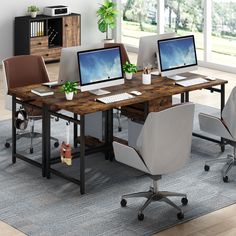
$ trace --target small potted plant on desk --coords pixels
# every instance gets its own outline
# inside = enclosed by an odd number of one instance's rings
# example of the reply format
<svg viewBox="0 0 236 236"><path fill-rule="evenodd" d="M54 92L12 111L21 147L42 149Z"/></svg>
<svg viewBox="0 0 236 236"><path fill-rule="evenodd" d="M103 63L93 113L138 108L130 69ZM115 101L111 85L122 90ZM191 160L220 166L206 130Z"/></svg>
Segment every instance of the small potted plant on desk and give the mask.
<svg viewBox="0 0 236 236"><path fill-rule="evenodd" d="M78 87L77 89L78 84L76 82L66 81L62 86L60 90L61 92L65 92L66 98L68 100L72 100L73 98L74 92L76 95L77 91Z"/></svg>
<svg viewBox="0 0 236 236"><path fill-rule="evenodd" d="M38 10L39 12L39 8L37 6L33 5L32 5L28 7L28 11L31 15L32 18L35 18L37 15Z"/></svg>
<svg viewBox="0 0 236 236"><path fill-rule="evenodd" d="M128 62L127 60L126 62L123 66L123 70L125 73L125 75L126 79L130 79L128 80L132 79L133 73L136 73L137 72L137 68L136 65L133 64Z"/></svg>

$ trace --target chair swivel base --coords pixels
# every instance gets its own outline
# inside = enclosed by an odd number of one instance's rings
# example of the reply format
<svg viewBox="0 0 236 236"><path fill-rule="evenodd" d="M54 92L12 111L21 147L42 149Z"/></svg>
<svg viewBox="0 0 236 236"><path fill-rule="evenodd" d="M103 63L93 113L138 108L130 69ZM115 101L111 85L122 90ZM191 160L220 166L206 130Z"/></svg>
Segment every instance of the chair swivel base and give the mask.
<svg viewBox="0 0 236 236"><path fill-rule="evenodd" d="M223 163L227 162L226 163L223 168L222 173L223 177L222 178L224 182L228 182L229 180L228 175L227 175L229 171L230 171L232 167L236 166L236 159L235 157L231 155L227 155L227 157L225 158L219 158L212 160L206 161L205 164L204 169L205 171L209 171L210 170L210 166L207 164L214 163L219 163L223 162Z"/></svg>
<svg viewBox="0 0 236 236"><path fill-rule="evenodd" d="M183 205L187 205L188 201L186 194L172 192L164 191L159 191L155 192L153 187L150 187L150 190L145 192L140 192L124 195L123 195L120 203L122 207L125 207L127 203L126 199L124 198L142 197L147 198L147 199L143 206L139 209L138 214L138 220L142 221L144 218L143 210L152 202L158 201L162 201L165 202L179 211L177 214L177 218L181 220L182 218L183 220L184 216L183 210L168 198L166 197L170 197L174 196L178 197L182 197L181 201Z"/></svg>
<svg viewBox="0 0 236 236"><path fill-rule="evenodd" d="M28 132L24 133L17 133L16 136L16 140L20 140L19 139L24 137L26 138L38 138L42 137L42 134L37 132L33 132L33 136L32 133L31 132ZM51 140L55 141L54 142L54 146L56 149L59 145L59 140L57 138L51 137ZM9 139L6 139L5 147L8 148L10 147L10 142L12 142L12 138L7 138ZM32 155L33 151L33 146L31 142L30 148L30 152ZM30 136L32 135L32 137Z"/></svg>

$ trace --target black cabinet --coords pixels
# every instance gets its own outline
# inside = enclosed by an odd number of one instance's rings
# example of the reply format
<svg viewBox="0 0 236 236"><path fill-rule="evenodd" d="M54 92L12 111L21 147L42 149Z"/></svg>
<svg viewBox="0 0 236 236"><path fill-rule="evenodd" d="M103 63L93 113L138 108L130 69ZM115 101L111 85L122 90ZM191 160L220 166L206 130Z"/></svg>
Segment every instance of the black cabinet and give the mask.
<svg viewBox="0 0 236 236"><path fill-rule="evenodd" d="M43 15L39 15L35 18L32 18L29 16L16 17L14 27L14 55L25 55L29 54L34 55L41 55L46 61L55 61L60 59L61 48L66 47L77 46L81 44L81 18L80 14L73 13L69 15L52 17Z"/></svg>

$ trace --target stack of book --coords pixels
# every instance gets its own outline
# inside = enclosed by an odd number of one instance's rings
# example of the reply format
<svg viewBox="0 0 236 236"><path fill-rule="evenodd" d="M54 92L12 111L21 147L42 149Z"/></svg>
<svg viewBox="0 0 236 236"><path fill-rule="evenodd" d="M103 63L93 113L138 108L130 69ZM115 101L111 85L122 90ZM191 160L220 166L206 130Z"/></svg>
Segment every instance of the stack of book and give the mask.
<svg viewBox="0 0 236 236"><path fill-rule="evenodd" d="M30 23L30 27L31 37L35 37L44 36L44 21L35 21Z"/></svg>
<svg viewBox="0 0 236 236"><path fill-rule="evenodd" d="M53 95L54 93L51 89L45 86L41 86L36 88L35 88L31 90L31 92L37 95L42 96L46 96Z"/></svg>

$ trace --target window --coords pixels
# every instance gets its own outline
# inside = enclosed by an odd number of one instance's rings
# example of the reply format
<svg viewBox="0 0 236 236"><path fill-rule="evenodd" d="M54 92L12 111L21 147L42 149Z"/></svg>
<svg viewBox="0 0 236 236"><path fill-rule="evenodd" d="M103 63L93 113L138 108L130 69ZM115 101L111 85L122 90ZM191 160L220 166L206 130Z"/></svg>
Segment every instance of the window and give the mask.
<svg viewBox="0 0 236 236"><path fill-rule="evenodd" d="M121 0L122 14L121 39L123 43L134 46L138 47L139 41L140 36L152 35L157 33L157 0Z"/></svg>
<svg viewBox="0 0 236 236"><path fill-rule="evenodd" d="M180 36L192 34L195 36L195 40L198 60L199 60L201 65L205 65L214 68L219 68L232 72L236 72L236 0L115 0L120 3L122 11L121 36L122 42L126 44L131 45L137 48L139 43L139 38L143 36L155 34L158 32L176 32L176 34Z"/></svg>
<svg viewBox="0 0 236 236"><path fill-rule="evenodd" d="M211 51L209 61L220 64L224 64L230 66L236 66L236 1L228 0L221 1L219 0L212 0L212 22L211 45Z"/></svg>
<svg viewBox="0 0 236 236"><path fill-rule="evenodd" d="M165 0L165 32L176 32L177 35L182 36L193 34L195 37L195 41L197 53L198 60L203 60L203 52L204 48L203 39L203 32L204 26L203 17L204 11L201 4L201 1L197 0L191 0L193 1L185 0Z"/></svg>

